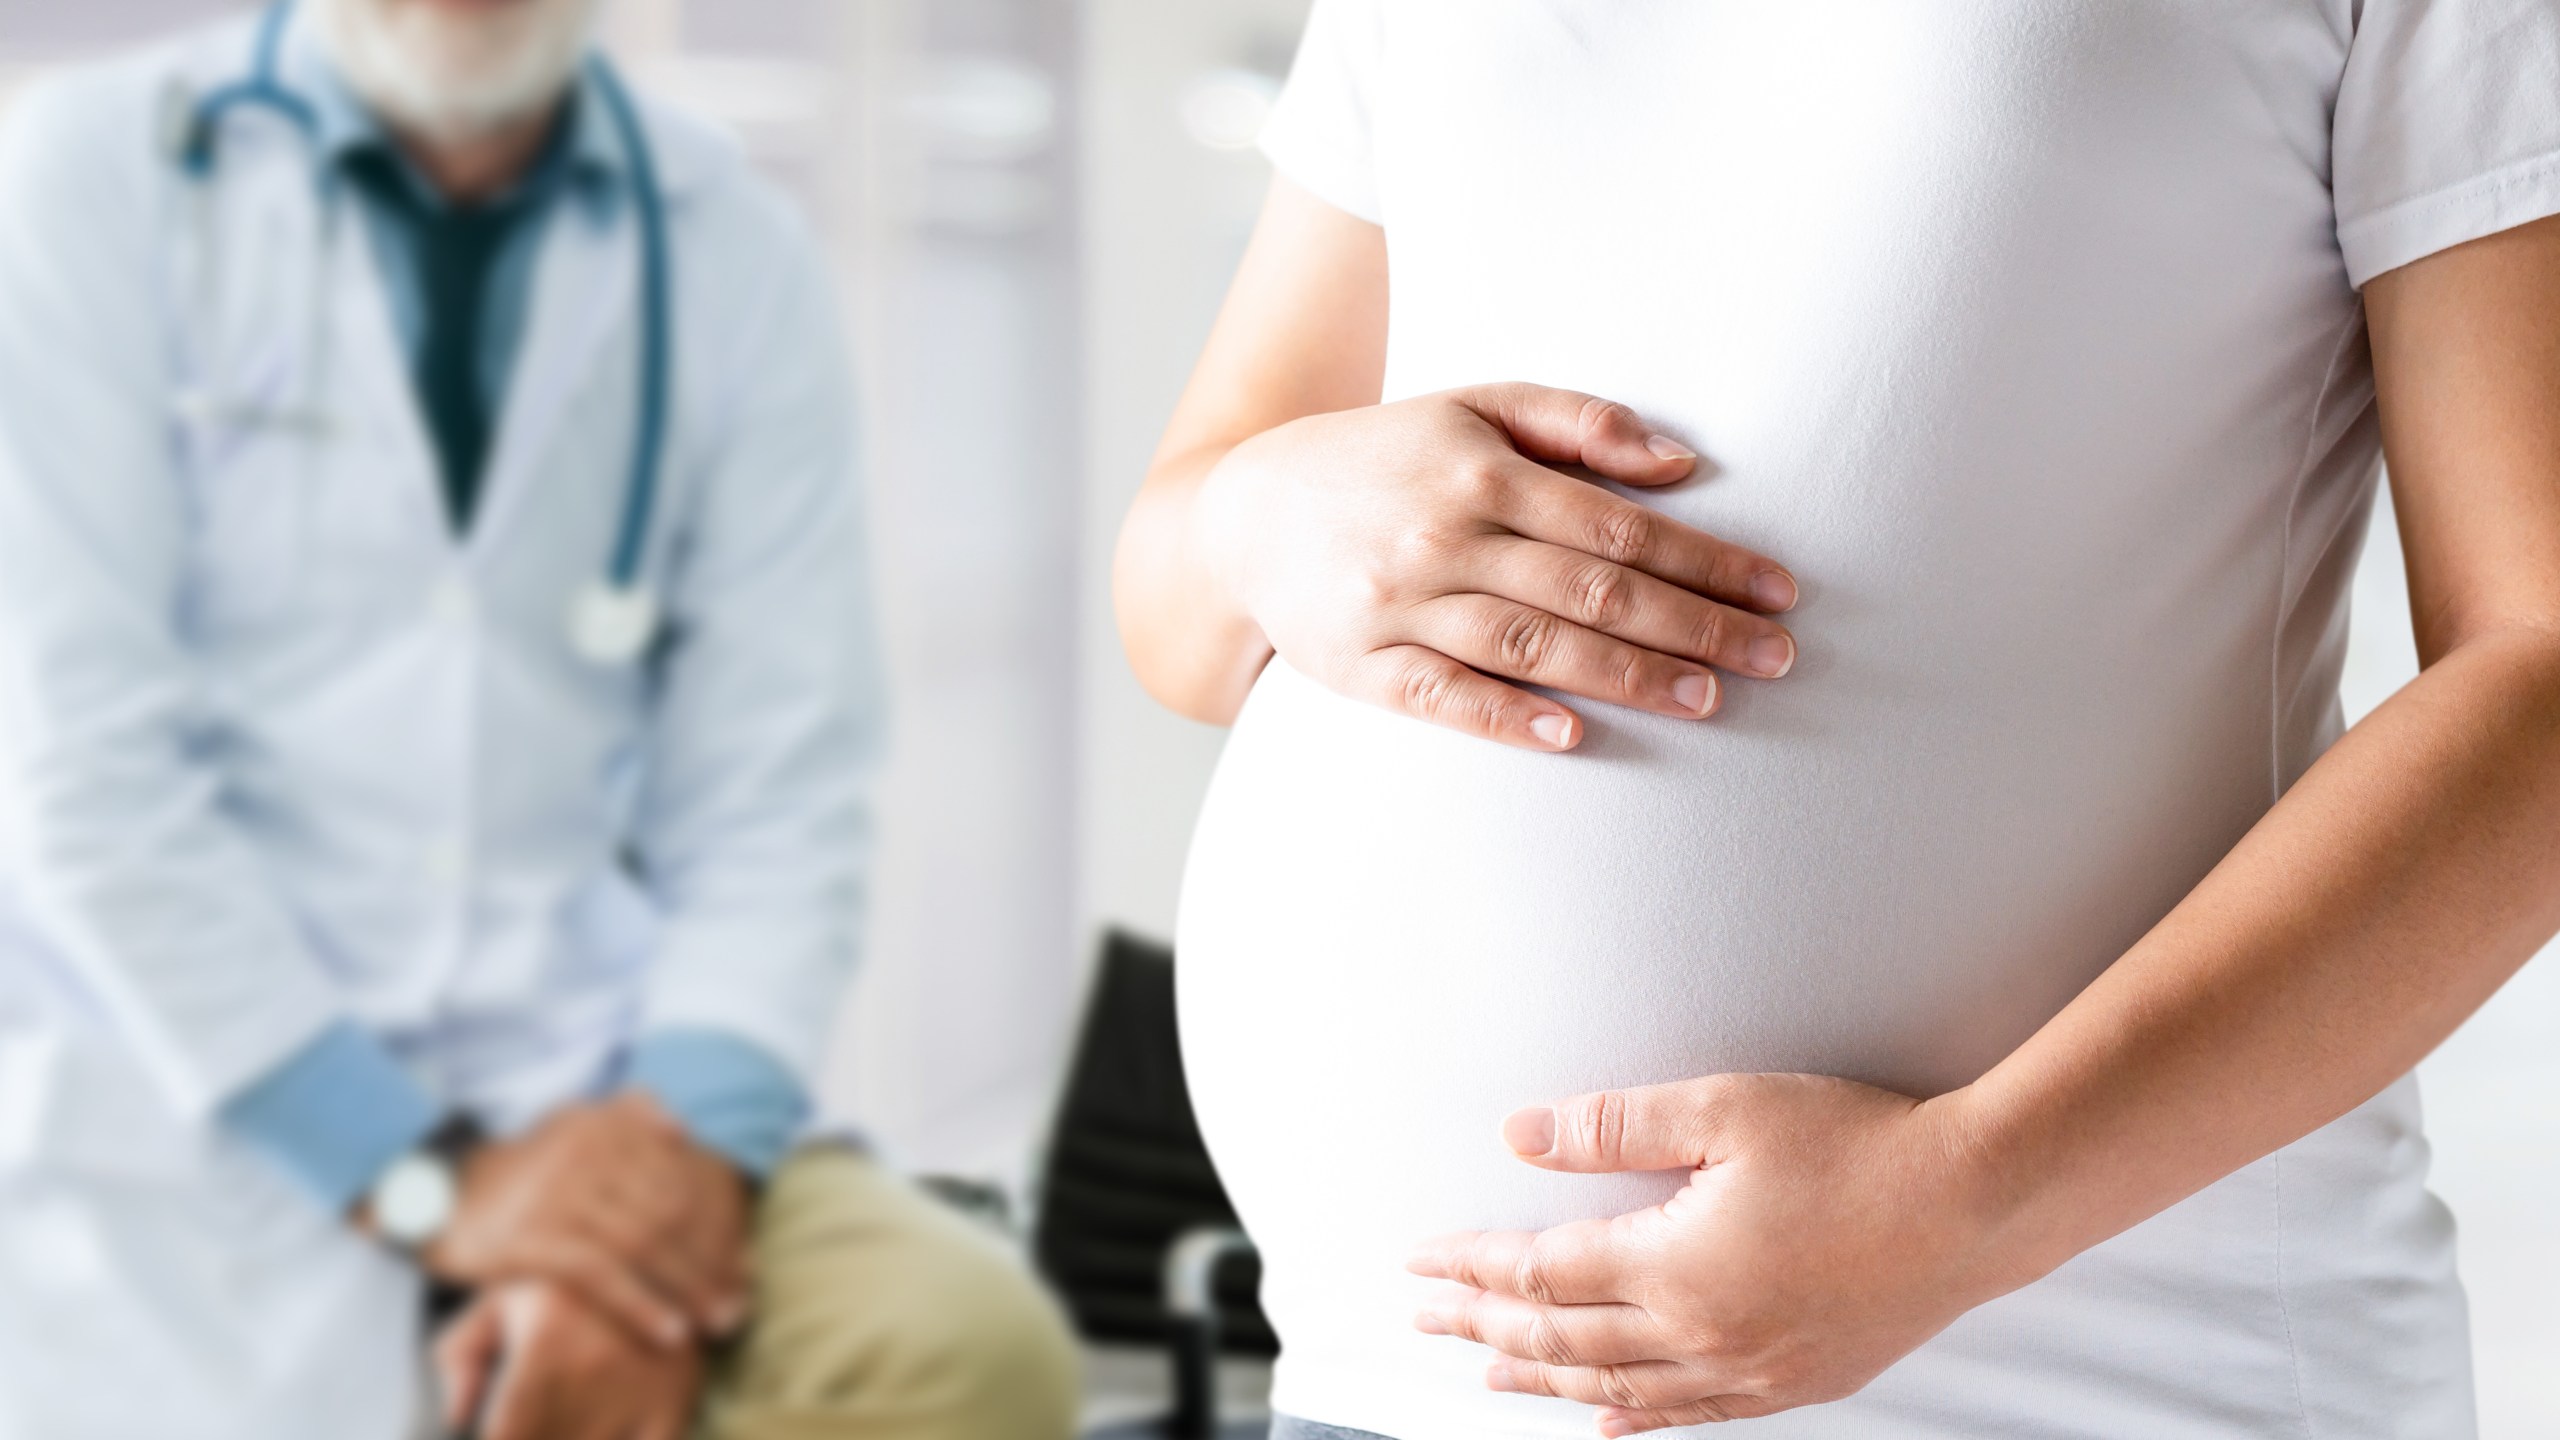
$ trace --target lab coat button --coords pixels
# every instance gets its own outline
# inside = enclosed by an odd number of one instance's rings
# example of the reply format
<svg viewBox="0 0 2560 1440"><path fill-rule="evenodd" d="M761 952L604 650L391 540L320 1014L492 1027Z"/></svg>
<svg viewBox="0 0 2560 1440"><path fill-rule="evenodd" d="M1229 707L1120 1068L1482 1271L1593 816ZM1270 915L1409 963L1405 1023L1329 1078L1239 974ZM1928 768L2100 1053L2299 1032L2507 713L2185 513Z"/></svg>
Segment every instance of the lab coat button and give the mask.
<svg viewBox="0 0 2560 1440"><path fill-rule="evenodd" d="M471 629L476 622L477 608L476 596L468 583L460 579L449 579L438 584L431 598L430 612L437 625L447 630L464 631Z"/></svg>
<svg viewBox="0 0 2560 1440"><path fill-rule="evenodd" d="M464 847L458 839L446 838L428 845L423 860L423 867L430 883L442 889L457 888L462 881L467 862Z"/></svg>

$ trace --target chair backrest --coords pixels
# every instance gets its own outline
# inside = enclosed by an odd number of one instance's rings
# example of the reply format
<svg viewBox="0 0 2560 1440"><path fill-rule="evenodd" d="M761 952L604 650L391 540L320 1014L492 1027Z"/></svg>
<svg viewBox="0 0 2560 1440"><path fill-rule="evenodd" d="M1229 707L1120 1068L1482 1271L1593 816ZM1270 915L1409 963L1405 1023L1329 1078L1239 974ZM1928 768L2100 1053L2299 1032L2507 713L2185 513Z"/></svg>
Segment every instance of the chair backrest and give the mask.
<svg viewBox="0 0 2560 1440"><path fill-rule="evenodd" d="M1048 1151L1033 1235L1034 1256L1088 1339L1157 1343L1168 1337L1164 1267L1175 1240L1197 1229L1236 1226L1237 1219L1207 1153L1190 1101L1181 1059L1175 1012L1173 955L1162 946L1116 931L1105 944ZM1222 1345L1242 1353L1273 1354L1277 1343L1254 1298L1259 1269L1248 1263L1229 1266L1217 1286Z"/></svg>

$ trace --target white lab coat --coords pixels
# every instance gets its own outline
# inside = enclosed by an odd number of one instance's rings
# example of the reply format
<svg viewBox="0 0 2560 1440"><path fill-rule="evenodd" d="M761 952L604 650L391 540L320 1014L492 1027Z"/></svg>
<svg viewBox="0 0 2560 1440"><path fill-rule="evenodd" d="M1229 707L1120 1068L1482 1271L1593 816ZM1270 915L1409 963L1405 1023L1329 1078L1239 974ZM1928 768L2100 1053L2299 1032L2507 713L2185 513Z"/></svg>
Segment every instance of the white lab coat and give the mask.
<svg viewBox="0 0 2560 1440"><path fill-rule="evenodd" d="M600 667L566 639L572 597L602 572L622 507L636 412L636 240L627 205L606 218L566 204L554 216L477 526L455 541L378 270L358 216L322 198L304 139L265 111L229 122L203 233L161 135L173 81L202 94L246 71L249 33L235 24L27 97L0 138L0 1098L0 1440L396 1440L416 1408L417 1280L406 1266L345 1230L212 1121L222 1103L344 1015L385 1036L435 1094L513 1127L607 1082L617 1051L646 1026L711 1027L747 1039L811 1078L860 929L877 693L838 316L810 238L726 142L673 113L646 110L668 199L676 280L672 459L647 569L670 609L670 645L657 661ZM208 384L220 404L181 422L176 398ZM308 75L312 41L294 37L285 76Z"/></svg>

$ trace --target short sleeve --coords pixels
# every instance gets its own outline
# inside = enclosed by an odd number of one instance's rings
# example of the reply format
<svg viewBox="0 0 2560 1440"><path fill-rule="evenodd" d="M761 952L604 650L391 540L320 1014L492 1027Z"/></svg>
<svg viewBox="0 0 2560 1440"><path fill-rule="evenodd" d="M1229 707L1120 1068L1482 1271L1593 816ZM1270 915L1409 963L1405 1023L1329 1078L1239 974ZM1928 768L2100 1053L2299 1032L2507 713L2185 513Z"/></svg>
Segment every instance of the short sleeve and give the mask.
<svg viewBox="0 0 2560 1440"><path fill-rule="evenodd" d="M1261 137L1261 147L1283 175L1334 207L1374 224L1383 223L1374 159L1373 100L1381 47L1381 0L1316 0L1292 74Z"/></svg>
<svg viewBox="0 0 2560 1440"><path fill-rule="evenodd" d="M2560 213L2560 4L2552 0L2362 0L2334 111L2331 175L2340 243L2353 285L2444 249Z"/></svg>

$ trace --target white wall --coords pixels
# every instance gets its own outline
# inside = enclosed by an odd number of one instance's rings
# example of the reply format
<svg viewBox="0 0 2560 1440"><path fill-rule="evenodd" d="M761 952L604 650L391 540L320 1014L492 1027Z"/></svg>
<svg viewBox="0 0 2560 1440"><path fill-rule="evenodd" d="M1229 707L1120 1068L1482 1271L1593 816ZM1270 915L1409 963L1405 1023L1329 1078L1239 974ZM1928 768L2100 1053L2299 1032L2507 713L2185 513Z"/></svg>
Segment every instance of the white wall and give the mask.
<svg viewBox="0 0 2560 1440"><path fill-rule="evenodd" d="M1151 703L1128 671L1111 623L1107 580L1112 538L1221 301L1268 184L1269 168L1250 148L1212 149L1186 130L1182 106L1221 68L1284 75L1308 0L1088 0L1083 7L1088 68L1085 191L1089 415L1087 509L1082 540L1085 655L1081 840L1084 914L1168 937L1189 826L1222 734L1181 720Z"/></svg>

